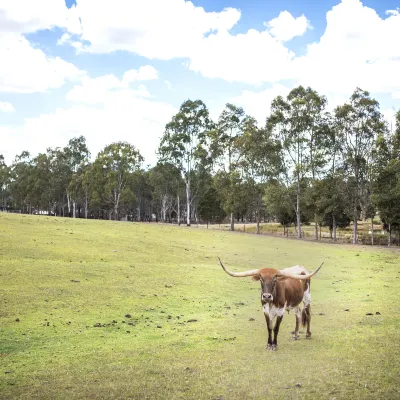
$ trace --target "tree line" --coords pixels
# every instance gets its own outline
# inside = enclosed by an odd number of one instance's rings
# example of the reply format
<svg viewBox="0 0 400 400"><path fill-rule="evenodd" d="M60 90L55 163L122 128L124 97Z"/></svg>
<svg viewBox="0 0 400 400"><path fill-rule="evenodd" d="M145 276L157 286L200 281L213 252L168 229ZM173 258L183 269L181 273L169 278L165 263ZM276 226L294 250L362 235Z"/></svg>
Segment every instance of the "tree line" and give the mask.
<svg viewBox="0 0 400 400"><path fill-rule="evenodd" d="M279 96L272 101L270 113L263 127L241 108L228 103L216 122L212 120L206 105L202 100L186 100L165 128L157 150L158 160L156 166L144 168L144 158L135 146L126 142L115 142L108 145L92 160L84 136L72 138L65 148L50 148L34 157L26 151L15 157L11 165L7 165L0 154L0 207L27 213L46 213L60 216L139 221L150 221L155 217L157 221L184 223L189 225L193 222L219 223L229 220L232 231L238 221L257 222L257 234L262 221L278 221L286 231L288 226L295 226L298 238L303 237L303 225L313 223L315 239L322 226L328 226L334 241L338 227L346 227L353 223L353 243L357 243L357 221L370 219L372 236L374 216L379 216L388 235L390 245L394 234L400 233L400 110L396 113L394 127L386 121L379 109L379 104L367 91L357 88L345 104L338 106L331 112L327 112L327 98L311 88L298 86L285 97Z"/></svg>

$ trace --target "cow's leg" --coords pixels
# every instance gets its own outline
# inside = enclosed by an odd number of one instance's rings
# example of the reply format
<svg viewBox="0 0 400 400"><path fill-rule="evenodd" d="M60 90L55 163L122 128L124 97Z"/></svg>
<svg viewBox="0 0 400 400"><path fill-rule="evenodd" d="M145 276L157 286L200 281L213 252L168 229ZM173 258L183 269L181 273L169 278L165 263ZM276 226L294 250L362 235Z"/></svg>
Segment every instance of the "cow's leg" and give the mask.
<svg viewBox="0 0 400 400"><path fill-rule="evenodd" d="M311 338L310 324L311 320L311 306L309 303L305 308L306 319L307 329L306 334L306 338L309 339Z"/></svg>
<svg viewBox="0 0 400 400"><path fill-rule="evenodd" d="M283 318L283 316L278 316L277 319L274 329L274 337L272 345L272 350L276 350L277 348L277 337L279 332L279 328L282 320Z"/></svg>
<svg viewBox="0 0 400 400"><path fill-rule="evenodd" d="M295 311L296 321L295 331L293 333L293 339L296 340L299 338L299 333L300 325L302 318L302 313L300 307L295 307Z"/></svg>
<svg viewBox="0 0 400 400"><path fill-rule="evenodd" d="M304 294L303 300L304 306L302 313L302 326L303 326L307 325L306 338L309 339L311 338L310 324L311 320L311 299L310 286L310 282L308 282L308 287Z"/></svg>
<svg viewBox="0 0 400 400"><path fill-rule="evenodd" d="M272 341L272 322L268 313L264 313L264 314L266 321L268 332L268 343L266 347L267 350L270 350L272 347L273 342Z"/></svg>

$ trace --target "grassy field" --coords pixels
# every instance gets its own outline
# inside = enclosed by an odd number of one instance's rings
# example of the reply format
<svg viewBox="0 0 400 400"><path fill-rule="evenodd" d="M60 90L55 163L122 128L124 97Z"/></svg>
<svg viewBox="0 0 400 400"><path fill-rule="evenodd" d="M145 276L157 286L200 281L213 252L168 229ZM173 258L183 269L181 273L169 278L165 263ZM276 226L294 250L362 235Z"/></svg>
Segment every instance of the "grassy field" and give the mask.
<svg viewBox="0 0 400 400"><path fill-rule="evenodd" d="M20 215L0 214L0 398L7 399L273 399L400 399L400 318L398 310L400 282L400 251L347 245L331 245L278 238L164 225L78 220ZM231 278L218 265L217 255L234 271L266 266L281 268L300 263L311 271L325 260L324 268L312 279L312 340L292 341L290 333L295 325L295 314L285 315L281 326L278 352L265 351L267 333L260 305L260 285L249 278Z"/></svg>

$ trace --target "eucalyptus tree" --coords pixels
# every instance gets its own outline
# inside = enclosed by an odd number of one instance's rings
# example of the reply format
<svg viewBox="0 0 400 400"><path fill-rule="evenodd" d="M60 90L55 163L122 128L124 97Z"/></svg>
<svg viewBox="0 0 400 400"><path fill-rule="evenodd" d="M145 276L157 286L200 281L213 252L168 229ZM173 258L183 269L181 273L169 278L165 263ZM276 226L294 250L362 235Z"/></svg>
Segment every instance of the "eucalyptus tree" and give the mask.
<svg viewBox="0 0 400 400"><path fill-rule="evenodd" d="M132 145L127 142L120 141L109 144L99 153L95 161L98 176L102 181L102 188L106 201L111 208L114 214L114 218L118 220L118 214L120 203L122 196L128 198L132 198L131 191L129 184L132 177L132 173L139 170L144 159L138 150Z"/></svg>
<svg viewBox="0 0 400 400"><path fill-rule="evenodd" d="M283 226L284 230L284 234L288 235L288 227L296 221L296 215L295 210L293 207L291 196L291 189L278 180L270 180L266 185L265 194L264 192L263 198L268 208L268 214L279 222Z"/></svg>
<svg viewBox="0 0 400 400"><path fill-rule="evenodd" d="M291 91L285 100L281 95L274 99L271 105L271 114L267 120L267 127L272 130L282 146L282 163L284 167L283 175L288 185L296 184L296 203L295 208L298 231L298 237L302 238L301 219L301 209L302 183L311 173L312 183L328 162L328 144L329 132L325 110L327 102L325 97L320 95L312 89L299 86Z"/></svg>
<svg viewBox="0 0 400 400"><path fill-rule="evenodd" d="M180 193L180 189L182 186L182 178L180 172L173 164L167 163L163 164L159 163L149 171L150 182L152 186L154 195L153 197L158 201L162 221L166 222L168 214L171 220L171 213L174 209L174 204Z"/></svg>
<svg viewBox="0 0 400 400"><path fill-rule="evenodd" d="M237 141L237 146L240 150L241 158L239 164L248 184L248 187L253 194L254 198L253 202L256 216L257 228L257 234L260 234L260 229L261 211L264 205L263 198L265 183L269 180L277 177L282 169L282 163L280 155L281 146L279 142L273 138L271 127L262 128L258 128L255 118L247 116L243 122L243 135Z"/></svg>
<svg viewBox="0 0 400 400"><path fill-rule="evenodd" d="M396 115L396 130L389 135L379 134L373 151L374 161L373 169L374 181L374 191L371 197L372 203L377 209L380 215L381 219L389 233L388 245L390 246L392 242L392 235L393 229L400 233L400 109Z"/></svg>
<svg viewBox="0 0 400 400"><path fill-rule="evenodd" d="M357 224L362 204L361 200L368 181L368 163L371 158L372 147L377 135L384 132L385 128L385 124L382 115L379 111L379 104L376 100L371 98L369 92L357 88L354 92L347 103L336 108L334 112L335 116L337 133L341 142L341 148L344 165L344 169L347 175L348 189L348 195L351 202L352 212L352 218L354 223L352 244L357 244Z"/></svg>
<svg viewBox="0 0 400 400"><path fill-rule="evenodd" d="M331 238L335 241L337 240L337 227L343 228L348 226L350 222L348 206L348 198L346 193L346 189L343 176L338 173L335 174L329 173L326 177L315 182L313 189L311 192L313 197L312 200L315 205L314 207L318 210L318 214L321 224L329 226L330 234Z"/></svg>
<svg viewBox="0 0 400 400"><path fill-rule="evenodd" d="M65 188L67 196L68 212L71 216L71 204L72 202L73 214L74 218L75 216L76 205L75 203L76 199L72 198L68 190L69 183L72 179L72 175L77 172L79 167L83 162L87 162L90 157L90 153L88 148L86 144L86 140L84 136L78 136L80 137L75 137L69 140L68 144L63 150L63 154L60 154L60 157L65 161L65 165L63 169L63 176L66 176L66 182Z"/></svg>
<svg viewBox="0 0 400 400"><path fill-rule="evenodd" d="M221 223L226 215L222 205L222 200L220 192L216 189L214 185L210 185L201 197L199 201L198 210L199 215L201 219L205 220L208 228L209 222L214 222Z"/></svg>
<svg viewBox="0 0 400 400"><path fill-rule="evenodd" d="M214 162L219 171L226 175L227 179L223 180L227 186L224 189L224 203L225 209L230 216L230 229L234 231L234 224L235 202L237 189L236 186L238 178L241 174L238 170L239 163L242 156L238 142L243 134L243 128L245 119L247 118L243 109L228 102L219 117L216 129L212 133L212 142L211 146Z"/></svg>
<svg viewBox="0 0 400 400"><path fill-rule="evenodd" d="M76 216L76 206L78 202L79 214L80 216L80 210L83 206L84 210L84 216L87 220L89 214L89 210L94 187L95 183L96 183L94 170L93 168L93 164L87 161L83 161L80 165L76 172L72 176L68 186L68 191L73 199L73 212L72 212L74 219Z"/></svg>
<svg viewBox="0 0 400 400"><path fill-rule="evenodd" d="M21 154L16 156L11 166L10 185L10 190L13 201L13 207L20 208L23 212L26 211L30 214L32 213L33 176L32 175L33 165L30 153L24 150Z"/></svg>
<svg viewBox="0 0 400 400"><path fill-rule="evenodd" d="M52 173L51 170L51 159L49 156L50 148L47 153L39 153L33 160L33 168L31 173L32 183L32 200L38 209L43 210L48 210L49 215L53 209L54 200L52 187L51 184Z"/></svg>
<svg viewBox="0 0 400 400"><path fill-rule="evenodd" d="M160 162L171 162L181 173L185 183L186 189L186 213L187 225L190 226L191 216L191 206L193 191L192 183L194 174L201 166L210 162L209 155L209 134L213 126L207 107L201 100L186 100L180 107L178 112L166 126L158 151Z"/></svg>
<svg viewBox="0 0 400 400"><path fill-rule="evenodd" d="M5 207L8 205L10 193L9 188L10 190L9 184L10 186L11 171L10 169L5 162L4 157L1 153L0 155L0 207Z"/></svg>

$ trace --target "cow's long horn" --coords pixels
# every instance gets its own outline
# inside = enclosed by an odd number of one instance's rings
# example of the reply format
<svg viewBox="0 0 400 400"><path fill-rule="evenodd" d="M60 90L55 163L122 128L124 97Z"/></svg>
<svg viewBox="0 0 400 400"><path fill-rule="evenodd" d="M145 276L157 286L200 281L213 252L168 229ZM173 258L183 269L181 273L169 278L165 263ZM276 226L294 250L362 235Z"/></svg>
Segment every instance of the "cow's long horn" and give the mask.
<svg viewBox="0 0 400 400"><path fill-rule="evenodd" d="M300 280L304 280L308 279L317 273L320 269L324 263L323 261L322 263L316 270L309 274L304 275L298 274L291 274L283 271L279 271L278 274L278 276L282 276L296 279Z"/></svg>
<svg viewBox="0 0 400 400"><path fill-rule="evenodd" d="M219 257L218 258L220 263L224 271L228 274L234 277L242 277L253 276L259 274L259 269L250 270L243 272L232 272L227 269L223 264Z"/></svg>

